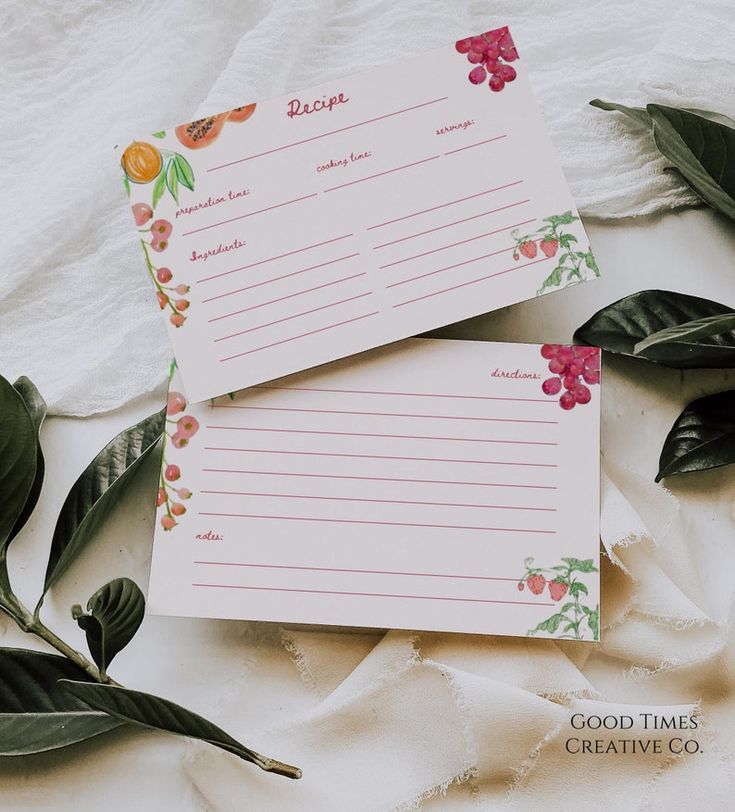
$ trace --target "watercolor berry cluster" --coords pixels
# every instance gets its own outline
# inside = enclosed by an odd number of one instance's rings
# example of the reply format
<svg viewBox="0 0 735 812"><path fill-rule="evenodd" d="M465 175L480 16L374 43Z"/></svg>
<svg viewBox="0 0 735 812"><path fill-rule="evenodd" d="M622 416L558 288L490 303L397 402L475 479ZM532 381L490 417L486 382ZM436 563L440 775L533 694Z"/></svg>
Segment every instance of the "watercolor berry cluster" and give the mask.
<svg viewBox="0 0 735 812"><path fill-rule="evenodd" d="M561 557L563 563L549 568L542 568L535 565L533 557L524 559L524 572L517 584L518 591L522 591L527 588L533 595L541 596L546 589L552 601L560 602L568 598L555 613L527 632L529 636L543 632L555 637L571 639L585 639L585 626L594 640L599 640L599 605L592 607L585 603L584 597L589 595L589 590L581 578L584 574L599 572L592 559L580 559L569 557Z"/></svg>
<svg viewBox="0 0 735 812"><path fill-rule="evenodd" d="M177 519L185 514L187 509L183 502L191 498L193 492L180 485L181 471L180 467L167 461L166 456L166 448L164 448L157 499L157 508L162 509L160 524L165 531L170 531L178 524ZM166 415L166 446L169 442L177 449L185 448L199 429L199 423L195 417L181 413L186 409L187 403L185 396L181 392L170 391L168 395Z"/></svg>
<svg viewBox="0 0 735 812"><path fill-rule="evenodd" d="M458 53L466 55L467 60L475 66L469 72L468 78L471 83L477 85L483 84L489 75L488 87L491 91L498 92L502 91L506 84L515 80L517 75L516 71L509 63L518 59L518 53L507 27L502 27L479 35L458 40L454 45Z"/></svg>
<svg viewBox="0 0 735 812"><path fill-rule="evenodd" d="M588 385L595 385L600 383L600 351L598 347L545 344L540 349L542 357L548 361L548 367L553 376L544 380L541 388L545 395L556 396L560 394L559 403L562 409L571 410L578 404L583 405L589 403L592 396Z"/></svg>
<svg viewBox="0 0 735 812"><path fill-rule="evenodd" d="M601 276L593 254L589 249L579 251L576 246L578 240L576 236L563 228L580 219L570 211L559 215L553 215L542 219L543 225L532 233L522 234L516 228L510 233L516 243L512 258L517 261L522 257L533 260L537 257L539 250L547 258L557 257L557 264L544 281L537 293L541 294L548 289L583 281L588 278Z"/></svg>

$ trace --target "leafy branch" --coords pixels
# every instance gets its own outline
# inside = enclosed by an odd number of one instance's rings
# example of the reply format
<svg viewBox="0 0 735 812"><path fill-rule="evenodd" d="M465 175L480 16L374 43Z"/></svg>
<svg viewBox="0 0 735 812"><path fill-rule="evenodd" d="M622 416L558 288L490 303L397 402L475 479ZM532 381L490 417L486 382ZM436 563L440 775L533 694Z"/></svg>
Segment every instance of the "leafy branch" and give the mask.
<svg viewBox="0 0 735 812"><path fill-rule="evenodd" d="M95 737L124 724L158 729L208 742L270 772L294 778L301 777L299 769L254 752L204 718L165 699L122 687L107 673L112 660L132 640L143 620L146 600L137 585L129 578L118 578L102 586L88 600L85 611L78 603L71 608L72 617L85 632L90 657L75 649L44 623L40 616L44 598L90 544L119 500L141 470L143 461L157 449L165 424L165 411L158 412L117 435L93 459L74 484L61 509L52 538L42 593L33 612L25 606L13 590L7 559L8 548L33 513L43 482L45 465L39 437L47 406L31 381L22 377L13 385L0 376L0 560L0 609L24 632L38 637L63 656L16 648L0 647L0 755L23 755L57 749Z"/></svg>

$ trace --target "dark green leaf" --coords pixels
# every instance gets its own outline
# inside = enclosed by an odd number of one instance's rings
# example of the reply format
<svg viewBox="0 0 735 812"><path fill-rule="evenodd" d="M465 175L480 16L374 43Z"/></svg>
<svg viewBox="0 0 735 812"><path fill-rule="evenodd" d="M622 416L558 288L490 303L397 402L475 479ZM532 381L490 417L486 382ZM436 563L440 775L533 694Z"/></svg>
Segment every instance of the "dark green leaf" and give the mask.
<svg viewBox="0 0 735 812"><path fill-rule="evenodd" d="M21 395L6 379L0 376L0 554L4 551L9 540L12 536L33 488L37 464L37 430Z"/></svg>
<svg viewBox="0 0 735 812"><path fill-rule="evenodd" d="M655 333L635 345L634 352L637 356L649 347L665 343L690 342L695 339L700 340L735 332L735 313L712 316L690 321L678 326L669 327Z"/></svg>
<svg viewBox="0 0 735 812"><path fill-rule="evenodd" d="M550 287L557 287L561 284L563 267L564 266L558 265L544 281L539 292L541 292Z"/></svg>
<svg viewBox="0 0 735 812"><path fill-rule="evenodd" d="M562 606L560 610L561 613L565 613L571 609L575 607L576 604L573 602L568 602Z"/></svg>
<svg viewBox="0 0 735 812"><path fill-rule="evenodd" d="M598 571L594 564L592 559L588 559L582 560L571 557L562 557L562 560L566 562L571 571L575 571L587 573Z"/></svg>
<svg viewBox="0 0 735 812"><path fill-rule="evenodd" d="M561 622L566 619L563 614L557 613L538 624L532 632L540 631L544 631L552 634L556 632Z"/></svg>
<svg viewBox="0 0 735 812"><path fill-rule="evenodd" d="M577 238L573 234L569 233L565 233L559 236L559 244L565 248L569 248L572 243L578 242Z"/></svg>
<svg viewBox="0 0 735 812"><path fill-rule="evenodd" d="M599 609L596 609L589 612L587 618L587 622L595 640L599 640Z"/></svg>
<svg viewBox="0 0 735 812"><path fill-rule="evenodd" d="M177 153L173 159L179 181L190 190L194 191L194 174L191 166L185 157Z"/></svg>
<svg viewBox="0 0 735 812"><path fill-rule="evenodd" d="M154 184L152 194L152 207L154 210L161 199L166 189L166 173L162 170L157 177Z"/></svg>
<svg viewBox="0 0 735 812"><path fill-rule="evenodd" d="M26 755L56 749L88 739L120 726L122 721L105 713L90 709L88 705L59 687L58 679L86 680L86 673L63 657L13 648L0 648L0 756Z"/></svg>
<svg viewBox="0 0 735 812"><path fill-rule="evenodd" d="M91 596L87 604L88 614L84 614L78 605L72 608L72 614L78 624L85 632L90 652L103 677L113 659L133 638L143 620L145 608L145 600L142 592L134 582L127 578L118 578L106 584Z"/></svg>
<svg viewBox="0 0 735 812"><path fill-rule="evenodd" d="M600 277L600 271L593 254L591 251L587 251L587 252L583 254L584 261L588 268L594 273L596 277Z"/></svg>
<svg viewBox="0 0 735 812"><path fill-rule="evenodd" d="M16 390L21 395L34 427L36 435L36 469L34 479L23 508L16 521L8 538L8 543L18 534L30 517L37 503L44 478L45 468L45 463L39 437L42 424L47 412L47 405L35 386L27 377L23 376L12 385Z"/></svg>
<svg viewBox="0 0 735 812"><path fill-rule="evenodd" d="M700 398L690 403L676 420L666 439L661 453L656 481L673 474L710 469L730 464L735 462L735 391L731 390Z"/></svg>
<svg viewBox="0 0 735 812"><path fill-rule="evenodd" d="M724 368L735 366L735 331L699 341L695 339L652 345L636 356L635 347L644 339L666 328L679 326L696 319L731 314L732 308L715 302L686 294L657 290L646 290L626 297L600 310L575 332L575 341L601 347L611 352L643 358L672 368Z"/></svg>
<svg viewBox="0 0 735 812"><path fill-rule="evenodd" d="M615 111L620 112L629 117L637 123L647 128L651 128L651 117L645 109L636 107L629 107L622 105L605 101L600 99L594 99L588 103L593 106L606 111Z"/></svg>
<svg viewBox="0 0 735 812"><path fill-rule="evenodd" d="M76 481L63 504L54 532L44 585L44 594L54 584L92 539L102 522L131 483L141 463L154 448L162 433L165 420L165 410L153 414L135 425L121 432L100 451Z"/></svg>
<svg viewBox="0 0 735 812"><path fill-rule="evenodd" d="M573 581L570 585L570 593L573 597L578 598L579 594L583 593L588 596L588 590L584 583L577 581Z"/></svg>
<svg viewBox="0 0 735 812"><path fill-rule="evenodd" d="M709 205L735 220L735 128L692 112L655 104L648 104L647 110L652 119L654 140L661 153L670 160L687 182Z"/></svg>
<svg viewBox="0 0 735 812"><path fill-rule="evenodd" d="M166 173L166 181L169 191L178 205L178 178L175 166L175 162L172 160L169 164Z"/></svg>
<svg viewBox="0 0 735 812"><path fill-rule="evenodd" d="M571 210L561 215L553 215L542 219L544 222L548 222L551 226L555 227L561 225L567 225L579 219L579 218L572 214Z"/></svg>
<svg viewBox="0 0 735 812"><path fill-rule="evenodd" d="M261 755L244 746L220 728L197 714L170 701L150 694L109 685L61 680L59 685L91 707L133 724L201 740L227 751L268 771L294 778L300 777L301 773L298 769Z"/></svg>

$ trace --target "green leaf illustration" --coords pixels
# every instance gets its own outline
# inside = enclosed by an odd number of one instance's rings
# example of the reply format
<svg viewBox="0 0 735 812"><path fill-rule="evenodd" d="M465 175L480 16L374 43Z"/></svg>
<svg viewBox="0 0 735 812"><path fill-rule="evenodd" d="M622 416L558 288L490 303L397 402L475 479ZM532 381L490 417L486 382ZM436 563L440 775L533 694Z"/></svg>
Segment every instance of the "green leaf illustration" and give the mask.
<svg viewBox="0 0 735 812"><path fill-rule="evenodd" d="M589 595L588 590L585 584L579 581L575 581L570 584L570 593L574 598L578 598L580 593L584 593L585 595Z"/></svg>
<svg viewBox="0 0 735 812"><path fill-rule="evenodd" d="M54 532L44 584L44 594L51 588L93 538L98 528L133 480L141 463L152 451L162 434L165 418L165 410L153 414L135 425L122 431L99 452L76 481L63 504Z"/></svg>
<svg viewBox="0 0 735 812"><path fill-rule="evenodd" d="M168 165L166 172L166 181L169 191L177 204L178 204L178 183L179 185L178 177L174 160L172 160Z"/></svg>
<svg viewBox="0 0 735 812"><path fill-rule="evenodd" d="M595 609L590 611L587 617L587 622L595 640L599 640L599 609Z"/></svg>
<svg viewBox="0 0 735 812"><path fill-rule="evenodd" d="M582 257L587 267L594 273L596 277L600 277L600 271L593 254L591 251L588 251L584 253L583 252Z"/></svg>
<svg viewBox="0 0 735 812"><path fill-rule="evenodd" d="M176 168L176 172L179 180L185 187L192 191L194 190L194 174L191 166L185 157L177 153L172 160Z"/></svg>
<svg viewBox="0 0 735 812"><path fill-rule="evenodd" d="M670 291L646 290L620 299L597 312L574 333L576 342L598 346L615 353L642 358L673 368L727 368L735 366L735 330L701 339L684 336L682 340L659 343L646 348L636 355L636 346L646 338L668 328L680 326L696 320L717 316L731 316L732 308L706 299Z"/></svg>
<svg viewBox="0 0 735 812"><path fill-rule="evenodd" d="M150 694L114 686L65 680L59 682L60 687L89 706L129 723L201 740L220 748L256 765L267 772L272 772L292 778L299 778L302 771L264 756L246 747L215 725L197 714L170 701Z"/></svg>
<svg viewBox="0 0 735 812"><path fill-rule="evenodd" d="M566 562L571 571L575 571L588 573L591 572L598 572L597 567L595 567L592 559L581 560L576 558L562 557L562 560Z"/></svg>
<svg viewBox="0 0 735 812"><path fill-rule="evenodd" d="M83 682L88 678L84 672L64 657L14 648L0 648L0 756L18 756L58 749L99 735L122 725L123 721L93 708L59 687L57 680L70 679Z"/></svg>
<svg viewBox="0 0 735 812"><path fill-rule="evenodd" d="M161 139L165 137L166 133L165 131L157 131L159 132L152 133L152 136L156 138Z"/></svg>
<svg viewBox="0 0 735 812"><path fill-rule="evenodd" d="M572 243L578 242L577 238L573 234L569 233L564 233L559 236L559 243L562 247L566 248L570 247Z"/></svg>
<svg viewBox="0 0 735 812"><path fill-rule="evenodd" d="M162 170L157 177L154 184L152 194L152 207L154 210L160 201L167 187L166 182L166 173Z"/></svg>
<svg viewBox="0 0 735 812"><path fill-rule="evenodd" d="M564 615L560 613L556 613L540 623L531 632L543 631L553 635L557 630L562 621L566 619Z"/></svg>
<svg viewBox="0 0 735 812"><path fill-rule="evenodd" d="M665 440L660 458L656 481L674 474L705 470L735 463L735 390L729 390L697 399L690 403L678 417Z"/></svg>
<svg viewBox="0 0 735 812"><path fill-rule="evenodd" d="M103 677L112 660L133 638L143 620L145 607L145 600L142 592L134 582L127 578L118 578L106 584L91 596L87 604L87 615L78 604L72 608L72 615L80 627L85 631L89 650Z"/></svg>

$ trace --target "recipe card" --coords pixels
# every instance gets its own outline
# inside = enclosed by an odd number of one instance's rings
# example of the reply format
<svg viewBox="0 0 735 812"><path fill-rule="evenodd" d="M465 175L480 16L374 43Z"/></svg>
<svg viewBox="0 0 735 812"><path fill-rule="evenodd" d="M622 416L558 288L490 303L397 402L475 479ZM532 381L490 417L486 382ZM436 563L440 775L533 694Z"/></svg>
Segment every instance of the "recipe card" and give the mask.
<svg viewBox="0 0 735 812"><path fill-rule="evenodd" d="M530 86L526 71L507 28L500 28L400 62L161 131L128 145L120 159L147 267L188 395L195 402L311 367L574 284L600 275Z"/></svg>
<svg viewBox="0 0 735 812"><path fill-rule="evenodd" d="M600 354L598 348L412 339L204 403L189 403L178 372L171 379L148 603L150 611L157 614L367 627L400 628L593 640L599 637L599 476Z"/></svg>

